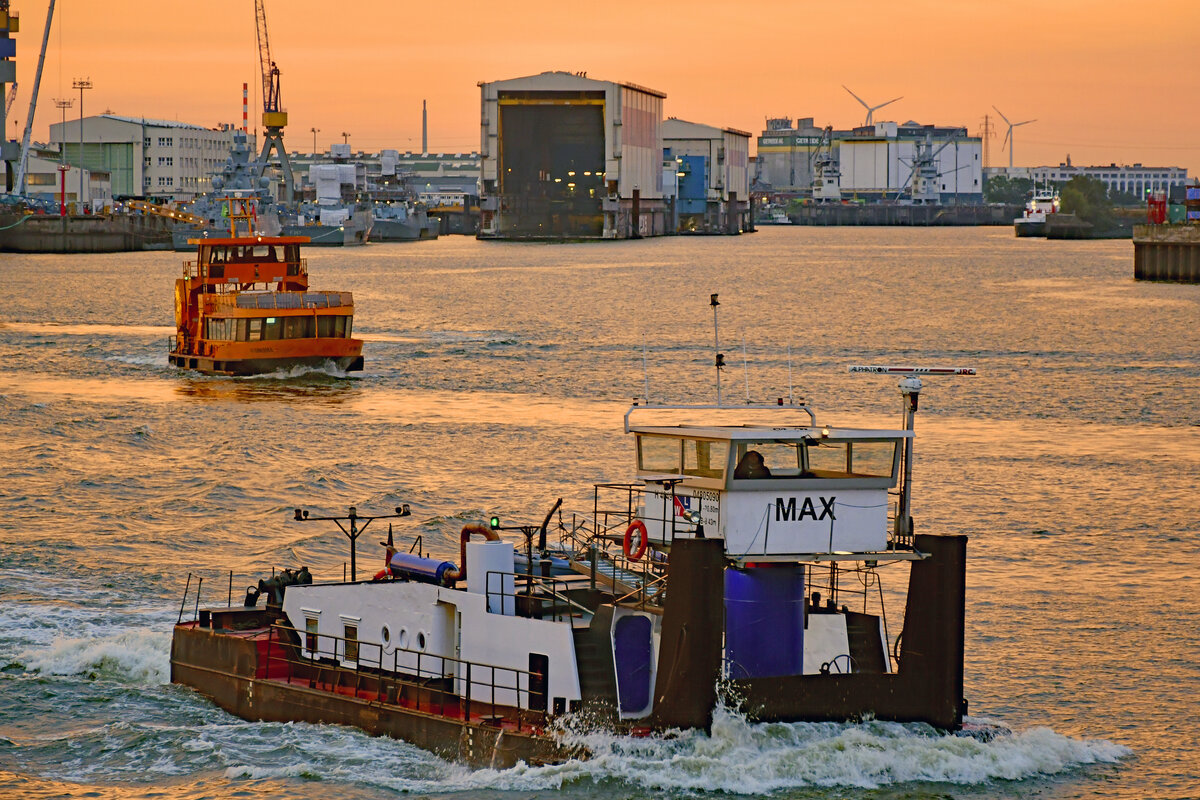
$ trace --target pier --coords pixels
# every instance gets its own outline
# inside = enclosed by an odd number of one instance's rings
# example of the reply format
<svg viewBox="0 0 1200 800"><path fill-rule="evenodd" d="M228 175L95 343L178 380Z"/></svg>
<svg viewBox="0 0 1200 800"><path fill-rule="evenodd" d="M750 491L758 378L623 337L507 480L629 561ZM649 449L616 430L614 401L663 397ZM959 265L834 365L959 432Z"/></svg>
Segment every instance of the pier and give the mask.
<svg viewBox="0 0 1200 800"><path fill-rule="evenodd" d="M1190 224L1141 224L1134 227L1133 235L1134 253L1134 276L1136 280L1163 281L1190 283L1200 283L1200 225Z"/></svg>

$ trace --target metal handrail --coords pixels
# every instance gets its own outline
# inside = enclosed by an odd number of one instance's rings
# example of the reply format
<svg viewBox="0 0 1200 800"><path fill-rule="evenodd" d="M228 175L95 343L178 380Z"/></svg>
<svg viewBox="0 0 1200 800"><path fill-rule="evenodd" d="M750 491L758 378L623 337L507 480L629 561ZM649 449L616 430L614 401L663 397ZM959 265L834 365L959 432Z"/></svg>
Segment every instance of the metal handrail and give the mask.
<svg viewBox="0 0 1200 800"><path fill-rule="evenodd" d="M504 598L512 597L516 607L516 597L538 597L563 602L579 611L570 611L565 614L559 612L552 615L555 621L565 621L557 618L566 616L568 620L592 615L593 611L564 594L570 589L570 582L559 578L534 574L509 572L492 570L487 572L485 578L485 596L488 600L484 607L489 607L492 596L500 599L502 608ZM504 591L504 579L507 575L514 577L514 587L511 594ZM549 586L548 593L541 595L533 595L534 585L544 589ZM491 589L493 577L500 578L500 587L499 591ZM518 585L517 580L528 581L523 585ZM524 616L518 612L517 616Z"/></svg>
<svg viewBox="0 0 1200 800"><path fill-rule="evenodd" d="M401 698L404 686L413 689L415 710L447 717L459 716L445 712L446 699L453 699L459 707L463 720L470 721L473 687L487 687L489 717L503 719L496 710L513 709L517 731L530 722L525 717L533 717L545 725L549 716L548 693L528 688L535 677L545 677L532 671L471 661L451 656L433 655L416 649L396 647L392 649L390 666L385 659L386 649L382 644L299 630L287 624L271 625L272 635L268 640L264 677L271 679L271 664L284 663L287 671L286 679L307 678L313 687L317 682L332 686L342 686L341 676L354 676L356 694L363 676L375 681L375 702L392 705L402 705L388 698ZM427 681L448 680L463 681L465 690L462 694L432 685ZM285 641L292 632L302 638L299 645L279 646L280 656L271 645L277 634ZM497 705L497 690L511 692L516 696L516 706ZM442 696L437 712L433 702L422 708L422 691ZM402 655L415 658L415 668L401 663ZM297 665L316 672L310 675L296 675ZM532 708L532 699L540 697L545 710ZM472 676L483 670L489 671L490 681ZM511 685L497 680L497 673L513 678ZM322 679L322 673L329 670L338 680ZM320 647L323 640L332 641L332 648L327 651ZM437 666L422 666L422 659L433 660ZM526 688L521 688L520 676L525 676ZM342 660L353 661L354 667L343 665ZM457 668L447 674L447 663ZM373 660L364 651L377 653ZM295 658L289 657L289 650L297 654Z"/></svg>

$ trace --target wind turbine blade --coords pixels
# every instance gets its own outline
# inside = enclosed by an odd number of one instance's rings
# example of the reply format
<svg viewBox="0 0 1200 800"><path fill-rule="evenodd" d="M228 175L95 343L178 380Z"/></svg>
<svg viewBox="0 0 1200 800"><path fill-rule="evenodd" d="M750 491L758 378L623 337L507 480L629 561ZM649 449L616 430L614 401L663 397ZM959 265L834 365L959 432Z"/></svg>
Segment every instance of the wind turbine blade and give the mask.
<svg viewBox="0 0 1200 800"><path fill-rule="evenodd" d="M1013 124L1013 128L1014 127L1031 123L1038 121L1035 119L1031 119L1025 121Z"/></svg>
<svg viewBox="0 0 1200 800"><path fill-rule="evenodd" d="M854 92L844 85L843 84L843 88L849 93L865 108L870 109L867 103L857 96Z"/></svg>
<svg viewBox="0 0 1200 800"><path fill-rule="evenodd" d="M1007 124L1012 125L1008 119L997 107L993 105L993 107L1001 117Z"/></svg>
<svg viewBox="0 0 1200 800"><path fill-rule="evenodd" d="M872 107L876 110L890 104L902 99L902 96L895 98L879 105Z"/></svg>
<svg viewBox="0 0 1200 800"><path fill-rule="evenodd" d="M1008 143L1010 139L1012 131L1012 125L1010 124L1003 141L1001 148L1003 152Z"/></svg>

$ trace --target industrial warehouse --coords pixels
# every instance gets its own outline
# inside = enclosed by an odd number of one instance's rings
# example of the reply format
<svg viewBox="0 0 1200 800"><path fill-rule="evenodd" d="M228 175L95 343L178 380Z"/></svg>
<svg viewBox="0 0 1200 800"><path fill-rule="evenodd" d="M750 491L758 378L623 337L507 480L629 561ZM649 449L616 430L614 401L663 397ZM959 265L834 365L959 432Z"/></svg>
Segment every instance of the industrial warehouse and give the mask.
<svg viewBox="0 0 1200 800"><path fill-rule="evenodd" d="M663 118L664 93L631 84L592 80L581 74L548 72L537 75L482 84L480 239L630 239L683 232L739 234L749 223L748 183L749 133Z"/></svg>

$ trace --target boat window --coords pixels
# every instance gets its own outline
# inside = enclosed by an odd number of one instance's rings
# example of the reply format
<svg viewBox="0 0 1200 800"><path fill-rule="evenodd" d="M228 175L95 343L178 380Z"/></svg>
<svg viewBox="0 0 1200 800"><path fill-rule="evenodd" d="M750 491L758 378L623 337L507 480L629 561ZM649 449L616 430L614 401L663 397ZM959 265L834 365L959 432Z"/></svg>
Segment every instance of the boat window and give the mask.
<svg viewBox="0 0 1200 800"><path fill-rule="evenodd" d="M334 315L321 315L317 317L317 336L321 338L328 338L333 335L334 319Z"/></svg>
<svg viewBox="0 0 1200 800"><path fill-rule="evenodd" d="M810 468L816 477L831 477L835 475L841 477L849 474L849 446L847 442L827 442L815 442L808 448L808 457Z"/></svg>
<svg viewBox="0 0 1200 800"><path fill-rule="evenodd" d="M251 318L248 320L249 326L247 341L260 341L263 337L263 326L264 320L261 318Z"/></svg>
<svg viewBox="0 0 1200 800"><path fill-rule="evenodd" d="M315 653L318 648L318 619L314 617L307 617L305 623L305 649L310 653Z"/></svg>
<svg viewBox="0 0 1200 800"><path fill-rule="evenodd" d="M263 333L262 338L265 340L277 340L282 338L282 319L277 317L269 317L264 320Z"/></svg>
<svg viewBox="0 0 1200 800"><path fill-rule="evenodd" d="M234 340L239 341L248 341L249 337L249 320L245 318L241 318L232 321L235 323Z"/></svg>
<svg viewBox="0 0 1200 800"><path fill-rule="evenodd" d="M284 338L290 339L305 338L311 338L313 334L314 322L313 317L299 317L293 316L284 318Z"/></svg>
<svg viewBox="0 0 1200 800"><path fill-rule="evenodd" d="M894 469L899 441L885 441L855 442L850 445L851 451L851 472L857 476L867 476L890 477L894 474Z"/></svg>
<svg viewBox="0 0 1200 800"><path fill-rule="evenodd" d="M346 317L340 315L334 317L334 328L332 336L336 338L344 338L346 335Z"/></svg>
<svg viewBox="0 0 1200 800"><path fill-rule="evenodd" d="M345 317L345 333L344 335L348 338L352 336L353 317L349 315Z"/></svg>
<svg viewBox="0 0 1200 800"><path fill-rule="evenodd" d="M737 463L734 474L735 479L761 479L811 477L806 471L805 449L801 441L748 440L737 442Z"/></svg>
<svg viewBox="0 0 1200 800"><path fill-rule="evenodd" d="M699 477L720 479L724 478L729 451L729 441L710 441L690 439L683 439L683 474Z"/></svg>
<svg viewBox="0 0 1200 800"><path fill-rule="evenodd" d="M638 449L638 471L668 474L680 474L680 438L646 435L639 435L637 439Z"/></svg>
<svg viewBox="0 0 1200 800"><path fill-rule="evenodd" d="M358 661L359 645L357 638L357 625L344 624L344 659L348 661Z"/></svg>

